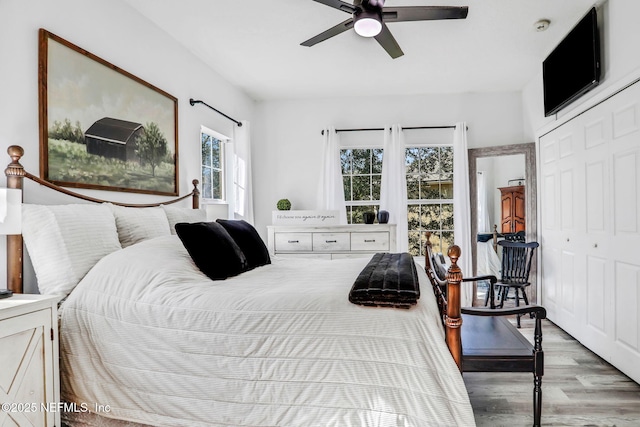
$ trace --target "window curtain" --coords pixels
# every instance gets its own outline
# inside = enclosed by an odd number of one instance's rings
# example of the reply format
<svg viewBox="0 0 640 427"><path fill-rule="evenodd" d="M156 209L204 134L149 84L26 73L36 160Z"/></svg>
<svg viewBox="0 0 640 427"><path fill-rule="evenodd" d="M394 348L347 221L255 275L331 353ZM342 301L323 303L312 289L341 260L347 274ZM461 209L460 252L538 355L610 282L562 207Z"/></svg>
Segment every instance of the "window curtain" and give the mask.
<svg viewBox="0 0 640 427"><path fill-rule="evenodd" d="M234 126L234 141L235 149L233 166L234 192L234 218L241 219L253 224L254 220L252 189L251 164L250 129L250 123L244 119L241 126Z"/></svg>
<svg viewBox="0 0 640 427"><path fill-rule="evenodd" d="M340 224L347 224L346 209L340 157L340 148L339 137L334 127L329 127L324 129L323 135L322 156L322 163L319 183L318 200L318 208L324 210L338 210Z"/></svg>
<svg viewBox="0 0 640 427"><path fill-rule="evenodd" d="M408 252L407 196L406 179L406 165L405 144L403 131L400 125L395 125L385 128L384 135L384 146L380 203L380 209L389 211L389 223L393 224L397 224L396 237L397 247L395 252Z"/></svg>
<svg viewBox="0 0 640 427"><path fill-rule="evenodd" d="M476 180L477 184L477 216L477 228L479 233L483 233L492 232L490 221L489 209L487 191L486 174L482 171L478 171Z"/></svg>
<svg viewBox="0 0 640 427"><path fill-rule="evenodd" d="M454 192L453 190L454 212L454 238L455 244L461 248L461 256L458 261L458 265L462 271L463 277L468 277L473 275L472 266L472 250L470 202L467 131L467 127L465 122L458 122L455 127L453 142ZM461 306L472 306L473 300L473 283L464 281L461 285Z"/></svg>

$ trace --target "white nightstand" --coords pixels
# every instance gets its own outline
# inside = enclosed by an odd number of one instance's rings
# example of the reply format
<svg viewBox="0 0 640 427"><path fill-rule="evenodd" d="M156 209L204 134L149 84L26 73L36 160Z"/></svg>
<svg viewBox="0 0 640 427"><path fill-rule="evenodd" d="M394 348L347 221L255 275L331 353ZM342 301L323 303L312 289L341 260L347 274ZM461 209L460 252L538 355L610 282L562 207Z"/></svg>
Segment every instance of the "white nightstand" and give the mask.
<svg viewBox="0 0 640 427"><path fill-rule="evenodd" d="M3 406L0 410L0 425L37 426L60 426L59 389L57 304L61 297L26 294L14 294L11 298L0 299L0 402Z"/></svg>

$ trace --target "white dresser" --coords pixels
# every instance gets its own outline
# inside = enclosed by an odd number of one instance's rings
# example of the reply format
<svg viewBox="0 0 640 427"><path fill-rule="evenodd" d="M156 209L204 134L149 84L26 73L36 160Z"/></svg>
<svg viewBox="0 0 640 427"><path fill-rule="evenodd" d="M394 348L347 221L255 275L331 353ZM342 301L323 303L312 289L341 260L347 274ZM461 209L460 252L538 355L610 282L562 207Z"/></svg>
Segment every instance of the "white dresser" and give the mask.
<svg viewBox="0 0 640 427"><path fill-rule="evenodd" d="M268 247L271 255L286 256L309 257L331 259L353 257L364 257L379 252L395 252L396 244L396 224L354 224L352 225L315 226L268 226Z"/></svg>
<svg viewBox="0 0 640 427"><path fill-rule="evenodd" d="M16 294L9 298L0 300L0 400L2 407L0 414L0 425L32 426L60 426L58 351L57 305L59 297L25 294Z"/></svg>

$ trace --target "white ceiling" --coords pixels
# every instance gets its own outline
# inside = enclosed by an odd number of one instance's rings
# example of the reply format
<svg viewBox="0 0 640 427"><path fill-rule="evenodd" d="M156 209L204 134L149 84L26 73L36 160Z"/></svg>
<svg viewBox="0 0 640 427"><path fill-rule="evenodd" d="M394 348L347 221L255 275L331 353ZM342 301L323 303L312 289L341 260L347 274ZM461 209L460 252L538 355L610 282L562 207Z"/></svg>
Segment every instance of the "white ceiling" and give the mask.
<svg viewBox="0 0 640 427"><path fill-rule="evenodd" d="M543 59L588 10L596 0L387 0L385 6L470 6L467 20L454 20L390 23L389 27L405 54L394 61L374 39L365 39L349 31L311 47L302 47L300 43L348 18L347 14L310 0L124 0L146 16L229 81L257 100L370 95L518 91L540 71ZM544 17L552 22L547 32L536 32L533 24Z"/></svg>

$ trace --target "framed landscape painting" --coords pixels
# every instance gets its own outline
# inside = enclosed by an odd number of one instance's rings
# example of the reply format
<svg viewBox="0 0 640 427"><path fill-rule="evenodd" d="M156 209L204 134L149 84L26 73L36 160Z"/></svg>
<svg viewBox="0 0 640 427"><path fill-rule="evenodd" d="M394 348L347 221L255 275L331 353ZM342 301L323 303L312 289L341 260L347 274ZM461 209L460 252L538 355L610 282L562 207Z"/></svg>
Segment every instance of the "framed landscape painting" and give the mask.
<svg viewBox="0 0 640 427"><path fill-rule="evenodd" d="M40 172L43 179L61 186L165 195L178 195L178 156L177 99L156 87L63 39L41 28L39 34L39 103L40 125Z"/></svg>

